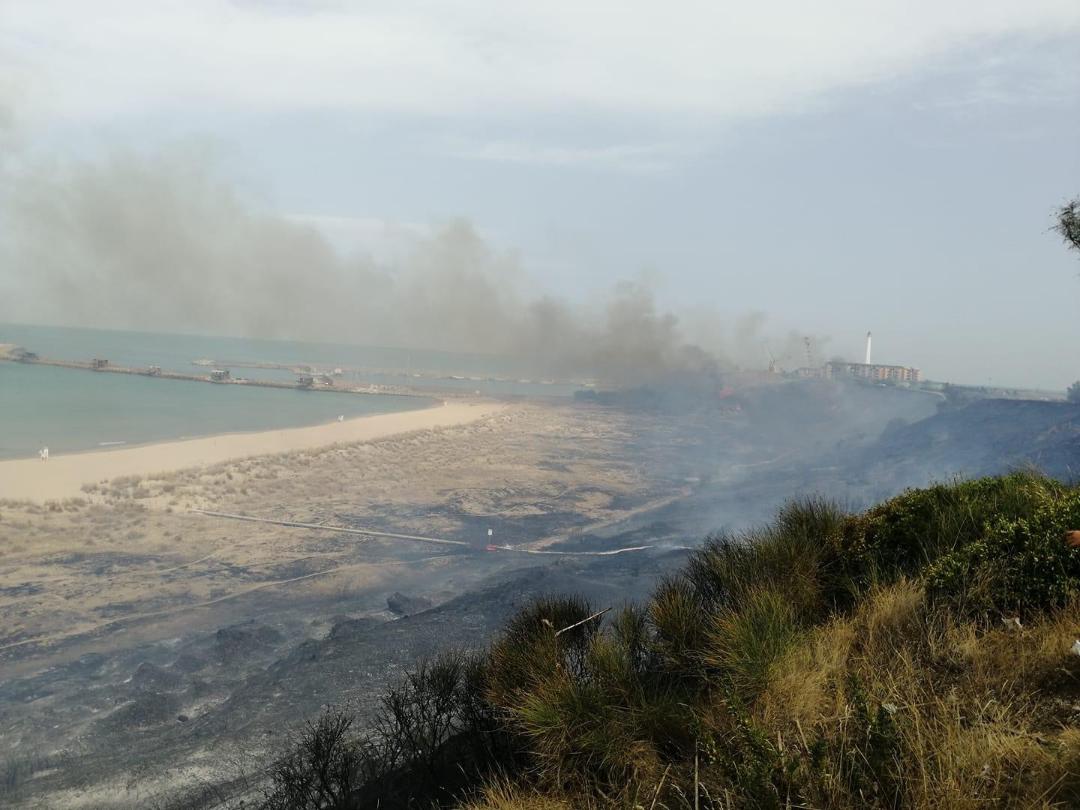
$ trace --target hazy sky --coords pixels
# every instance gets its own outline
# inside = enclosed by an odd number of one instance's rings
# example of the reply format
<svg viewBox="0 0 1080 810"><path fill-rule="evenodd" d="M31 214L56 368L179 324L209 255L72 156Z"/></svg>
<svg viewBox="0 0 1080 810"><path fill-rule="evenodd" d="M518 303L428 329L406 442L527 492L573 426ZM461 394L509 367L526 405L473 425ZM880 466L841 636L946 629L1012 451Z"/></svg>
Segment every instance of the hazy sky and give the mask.
<svg viewBox="0 0 1080 810"><path fill-rule="evenodd" d="M763 311L775 327L831 336L828 352L858 356L866 329L874 329L876 359L920 366L931 378L1060 387L1080 376L1080 263L1048 231L1052 209L1080 191L1080 4L1075 0L729 0L725 2L565 2L257 0L0 0L0 147L24 160L98 159L120 146L151 152L195 139L214 143L222 169L247 192L283 215L320 226L340 248L390 256L402 237L463 216L500 249L514 250L539 288L582 298L627 277L646 277L674 310L706 309L726 318Z"/></svg>

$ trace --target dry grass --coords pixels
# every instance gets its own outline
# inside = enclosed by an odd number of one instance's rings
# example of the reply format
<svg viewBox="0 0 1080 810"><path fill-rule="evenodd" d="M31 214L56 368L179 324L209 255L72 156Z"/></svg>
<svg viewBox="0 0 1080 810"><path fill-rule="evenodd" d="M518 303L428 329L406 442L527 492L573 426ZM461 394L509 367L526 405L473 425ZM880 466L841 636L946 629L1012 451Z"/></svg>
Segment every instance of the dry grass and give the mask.
<svg viewBox="0 0 1080 810"><path fill-rule="evenodd" d="M587 810L578 804L572 804L566 800L550 797L540 793L533 789L517 787L511 783L500 780L486 787L478 797L461 805L462 810Z"/></svg>
<svg viewBox="0 0 1080 810"><path fill-rule="evenodd" d="M855 711L847 684L856 678L876 704L886 706L896 727L898 751L895 769L901 806L917 808L971 808L993 806L1065 806L1080 800L1080 731L1069 727L1080 707L1072 702L1080 696L1080 658L1068 650L1080 625L1080 605L1073 604L1021 628L1011 621L987 627L930 609L918 584L905 580L874 591L851 616L834 620L812 633L775 666L768 686L753 713L767 733L802 747L801 740L818 737L831 739L839 756L857 749L859 741L847 738ZM827 806L852 806L852 796L840 789L819 796ZM839 772L838 762L827 767Z"/></svg>
<svg viewBox="0 0 1080 810"><path fill-rule="evenodd" d="M620 615L609 630L579 640L585 655L554 647L550 632L510 635L523 678L507 678L516 688L489 694L534 754L524 788L495 787L499 808L527 808L534 789L571 806L690 808L693 795L706 810L814 808L1008 808L1080 806L1080 659L1071 649L1080 627L1080 561L1062 543L1061 528L1080 518L1080 491L1025 473L909 492L862 515L845 516L826 504L811 501L789 505L772 524L744 536L713 537L682 572L661 584L645 610ZM1007 598L974 602L969 597L988 580L1007 590ZM968 560L986 580L962 576ZM986 605L1015 605L1015 611L985 610Z"/></svg>

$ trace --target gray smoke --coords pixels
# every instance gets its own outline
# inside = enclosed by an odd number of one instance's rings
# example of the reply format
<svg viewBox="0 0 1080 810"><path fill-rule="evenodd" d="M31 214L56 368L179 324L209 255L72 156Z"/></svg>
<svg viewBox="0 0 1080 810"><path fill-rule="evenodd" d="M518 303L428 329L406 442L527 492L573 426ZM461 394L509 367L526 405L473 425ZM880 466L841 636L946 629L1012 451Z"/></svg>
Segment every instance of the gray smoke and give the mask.
<svg viewBox="0 0 1080 810"><path fill-rule="evenodd" d="M713 372L724 363L713 345L711 352L690 344L673 314L659 312L650 290L640 284L620 283L603 301L580 304L526 292L526 276L514 255L494 249L465 220L449 223L429 237L418 237L405 259L387 267L368 257L342 257L316 228L265 211L224 180L206 149L184 148L153 156L118 151L103 161L22 165L4 175L3 220L8 239L0 279L0 320L448 349L524 356L545 373L594 375L612 382L634 384L681 372ZM761 325L753 321L738 327L739 341L748 344Z"/></svg>

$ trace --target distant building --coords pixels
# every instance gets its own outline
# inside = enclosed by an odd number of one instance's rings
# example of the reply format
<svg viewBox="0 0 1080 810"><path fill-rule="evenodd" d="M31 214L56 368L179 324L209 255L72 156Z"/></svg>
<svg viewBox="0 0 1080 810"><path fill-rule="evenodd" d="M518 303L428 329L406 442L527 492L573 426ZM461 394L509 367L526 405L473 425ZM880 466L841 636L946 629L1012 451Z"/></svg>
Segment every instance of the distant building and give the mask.
<svg viewBox="0 0 1080 810"><path fill-rule="evenodd" d="M919 383L922 379L921 371L916 368L892 365L839 362L834 361L825 365L825 376L831 378L842 378L847 377L871 381L890 382Z"/></svg>
<svg viewBox="0 0 1080 810"><path fill-rule="evenodd" d="M314 384L314 377L310 374L299 374L297 378L297 386L301 388L311 388Z"/></svg>
<svg viewBox="0 0 1080 810"><path fill-rule="evenodd" d="M210 373L210 380L214 382L227 382L231 377L230 371L226 369L213 369Z"/></svg>
<svg viewBox="0 0 1080 810"><path fill-rule="evenodd" d="M94 369L104 369L108 367L109 363L108 359L98 358L94 358L91 362L91 367Z"/></svg>
<svg viewBox="0 0 1080 810"><path fill-rule="evenodd" d="M146 374L150 376L160 376L162 371L160 366L152 365L147 368Z"/></svg>

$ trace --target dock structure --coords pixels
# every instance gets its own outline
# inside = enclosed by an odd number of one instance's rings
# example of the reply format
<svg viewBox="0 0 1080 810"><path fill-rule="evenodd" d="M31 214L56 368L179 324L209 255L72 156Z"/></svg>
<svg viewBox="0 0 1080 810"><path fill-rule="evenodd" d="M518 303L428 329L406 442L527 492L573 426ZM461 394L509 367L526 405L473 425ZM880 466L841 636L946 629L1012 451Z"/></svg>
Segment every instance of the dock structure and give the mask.
<svg viewBox="0 0 1080 810"><path fill-rule="evenodd" d="M315 385L315 378L309 374L301 374L295 383L270 380L251 380L233 377L228 369L210 368L207 374L189 374L165 370L155 365L144 367L128 367L115 365L105 358L94 358L88 361L76 361L45 358L14 344L0 344L0 362L4 361L32 365L41 365L106 373L148 376L164 379L269 388L310 390L357 394L406 396L428 398L429 394L411 390L369 386L363 388L328 385Z"/></svg>
<svg viewBox="0 0 1080 810"><path fill-rule="evenodd" d="M0 361L5 360L19 362L32 362L39 359L36 353L28 351L24 348L16 344L6 343L0 343Z"/></svg>
<svg viewBox="0 0 1080 810"><path fill-rule="evenodd" d="M259 361L248 359L216 359L201 358L191 361L192 365L280 371L287 371L296 375L307 374L318 380L346 377L358 379L367 374L407 377L412 379L436 382L446 380L457 382L493 383L514 383L538 385L569 384L588 388L595 387L596 380L589 378L538 379L516 376L485 374L474 375L452 374L447 372L411 369L395 367L353 366L318 367L306 364Z"/></svg>

